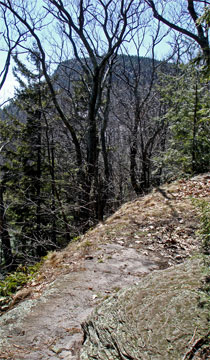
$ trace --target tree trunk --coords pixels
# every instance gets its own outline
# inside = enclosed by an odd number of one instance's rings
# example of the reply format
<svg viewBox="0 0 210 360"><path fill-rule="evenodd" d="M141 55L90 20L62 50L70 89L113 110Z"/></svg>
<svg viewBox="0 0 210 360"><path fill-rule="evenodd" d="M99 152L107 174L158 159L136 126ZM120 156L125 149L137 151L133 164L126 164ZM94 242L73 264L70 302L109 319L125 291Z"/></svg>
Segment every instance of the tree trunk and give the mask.
<svg viewBox="0 0 210 360"><path fill-rule="evenodd" d="M192 147L192 172L195 173L196 173L197 169L196 152L197 151L196 147L196 143L197 127L197 116L198 98L198 89L197 80L196 78L195 91L195 102L194 106L193 123L193 130Z"/></svg>
<svg viewBox="0 0 210 360"><path fill-rule="evenodd" d="M140 195L142 192L137 180L137 176L136 172L137 168L136 158L137 154L137 129L134 128L134 130L132 136L130 148L130 176L131 182L133 189L137 195Z"/></svg>
<svg viewBox="0 0 210 360"><path fill-rule="evenodd" d="M4 188L2 184L0 184L0 236L2 245L2 249L5 262L6 265L10 267L12 265L13 259L11 244L10 237L7 227L7 223L5 214L5 210L3 196Z"/></svg>
<svg viewBox="0 0 210 360"><path fill-rule="evenodd" d="M51 174L52 186L51 184L52 200L51 206L52 214L52 241L55 246L56 244L56 225L55 212L56 208L55 203L55 196L56 192L55 181L55 165L54 148L54 142L52 138L51 151ZM68 239L69 241L69 238Z"/></svg>

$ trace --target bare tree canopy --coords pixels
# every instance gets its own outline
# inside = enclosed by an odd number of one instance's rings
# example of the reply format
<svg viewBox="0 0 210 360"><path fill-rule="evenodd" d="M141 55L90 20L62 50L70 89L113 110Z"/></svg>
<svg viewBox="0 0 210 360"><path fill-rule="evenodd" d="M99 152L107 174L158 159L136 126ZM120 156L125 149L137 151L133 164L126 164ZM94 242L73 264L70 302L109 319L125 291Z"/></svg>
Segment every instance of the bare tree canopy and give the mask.
<svg viewBox="0 0 210 360"><path fill-rule="evenodd" d="M202 24L199 20L200 16L202 15L206 8L206 7L210 5L209 1L192 0L182 1L162 1L144 0L149 6L152 10L153 14L156 19L169 27L177 32L186 36L196 42L200 47L203 53L205 60L208 66L210 63L210 56L209 33L209 23ZM164 7L166 9L164 12Z"/></svg>
<svg viewBox="0 0 210 360"><path fill-rule="evenodd" d="M1 15L0 13L1 28L2 32L0 32L0 48L1 56L0 77L0 91L5 83L10 68L12 55L13 57L18 46L20 46L22 41L24 41L25 32L18 31L16 34L12 34L11 27L11 20L8 16L8 13L6 8L1 8Z"/></svg>

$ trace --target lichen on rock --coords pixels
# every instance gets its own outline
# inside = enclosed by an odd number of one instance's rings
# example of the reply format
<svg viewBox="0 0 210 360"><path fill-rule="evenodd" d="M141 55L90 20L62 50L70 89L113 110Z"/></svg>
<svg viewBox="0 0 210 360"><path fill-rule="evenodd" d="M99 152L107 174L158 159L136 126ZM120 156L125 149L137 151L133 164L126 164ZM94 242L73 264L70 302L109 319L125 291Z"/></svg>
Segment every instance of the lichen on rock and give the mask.
<svg viewBox="0 0 210 360"><path fill-rule="evenodd" d="M203 337L208 333L209 329L207 309L203 308L199 306L199 288L201 284L202 274L202 261L198 259L192 259L182 264L165 270L155 271L143 278L138 284L126 289L120 291L106 300L94 310L92 314L83 325L85 339L80 356L81 360L89 360L93 359L102 360L128 359L133 360L182 360L195 341Z"/></svg>

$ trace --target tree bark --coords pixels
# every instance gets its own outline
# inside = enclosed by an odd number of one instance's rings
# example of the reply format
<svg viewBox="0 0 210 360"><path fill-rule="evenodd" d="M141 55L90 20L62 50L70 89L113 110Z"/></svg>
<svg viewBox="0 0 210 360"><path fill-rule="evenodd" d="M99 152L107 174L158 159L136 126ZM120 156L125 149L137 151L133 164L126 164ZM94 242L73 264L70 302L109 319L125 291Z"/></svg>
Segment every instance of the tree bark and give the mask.
<svg viewBox="0 0 210 360"><path fill-rule="evenodd" d="M13 257L11 243L10 236L8 231L6 218L5 211L4 201L3 196L4 191L4 187L0 182L0 236L2 245L2 249L5 263L5 265L9 267L11 266L13 261Z"/></svg>

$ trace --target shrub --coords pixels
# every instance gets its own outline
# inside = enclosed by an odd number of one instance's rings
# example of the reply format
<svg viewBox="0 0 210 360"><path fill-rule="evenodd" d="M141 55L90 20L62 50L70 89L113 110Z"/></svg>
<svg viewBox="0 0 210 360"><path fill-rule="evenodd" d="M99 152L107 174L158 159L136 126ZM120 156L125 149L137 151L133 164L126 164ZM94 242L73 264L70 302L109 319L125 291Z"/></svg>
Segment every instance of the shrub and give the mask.
<svg viewBox="0 0 210 360"><path fill-rule="evenodd" d="M16 271L7 275L3 281L0 281L0 296L7 297L11 297L11 295L17 291L22 287L29 281L32 280L37 273L40 268L40 267L43 262L43 259L42 261L31 266L25 266L19 265L19 266Z"/></svg>

